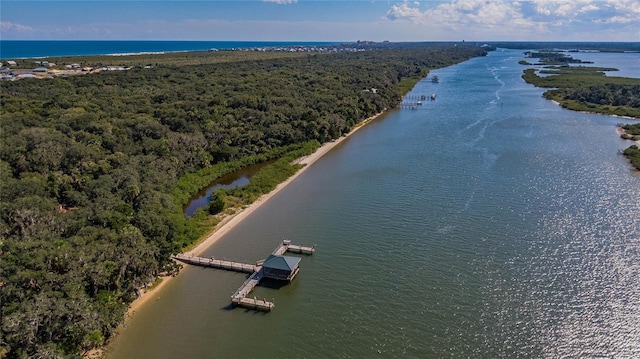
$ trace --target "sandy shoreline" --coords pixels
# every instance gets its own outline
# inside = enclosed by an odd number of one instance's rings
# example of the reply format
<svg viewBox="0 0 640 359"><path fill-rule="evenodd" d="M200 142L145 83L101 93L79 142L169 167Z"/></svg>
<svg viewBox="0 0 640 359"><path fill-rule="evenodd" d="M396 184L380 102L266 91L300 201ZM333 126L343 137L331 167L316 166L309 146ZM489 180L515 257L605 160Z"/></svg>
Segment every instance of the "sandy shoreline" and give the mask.
<svg viewBox="0 0 640 359"><path fill-rule="evenodd" d="M281 183L271 192L263 195L250 205L238 211L236 214L228 216L221 221L208 236L187 253L194 255L199 255L216 242L242 221L250 215L258 208L293 181L315 162L322 157L347 138L373 120L385 113L386 109L384 111L369 118L361 122L357 125L347 134L331 142L325 143L312 154L298 159L294 163L306 165L285 181ZM157 293L174 277L169 276L160 278L163 281L152 289L145 291L135 300L131 303L126 316L126 320L136 313L134 312L152 298L157 297Z"/></svg>
<svg viewBox="0 0 640 359"><path fill-rule="evenodd" d="M617 134L621 136L626 134L626 131L620 126L618 126L617 129ZM640 146L640 140L636 141L633 141L636 145Z"/></svg>

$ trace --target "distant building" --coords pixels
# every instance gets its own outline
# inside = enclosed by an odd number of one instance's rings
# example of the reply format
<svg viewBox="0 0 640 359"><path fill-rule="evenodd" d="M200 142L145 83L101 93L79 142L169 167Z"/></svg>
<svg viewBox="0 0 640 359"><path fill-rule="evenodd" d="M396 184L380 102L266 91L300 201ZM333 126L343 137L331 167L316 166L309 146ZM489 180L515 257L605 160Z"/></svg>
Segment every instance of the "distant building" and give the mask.
<svg viewBox="0 0 640 359"><path fill-rule="evenodd" d="M17 63L14 61L11 60L6 62L7 66L17 66Z"/></svg>
<svg viewBox="0 0 640 359"><path fill-rule="evenodd" d="M30 78L37 78L37 76L31 73L24 73L17 76L15 77L19 79Z"/></svg>

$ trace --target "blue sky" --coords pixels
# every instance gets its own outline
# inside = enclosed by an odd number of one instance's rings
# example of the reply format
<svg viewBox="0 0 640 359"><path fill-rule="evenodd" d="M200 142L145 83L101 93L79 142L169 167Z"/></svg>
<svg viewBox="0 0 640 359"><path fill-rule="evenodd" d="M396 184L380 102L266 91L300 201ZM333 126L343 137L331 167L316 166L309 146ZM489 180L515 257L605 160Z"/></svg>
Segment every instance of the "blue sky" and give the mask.
<svg viewBox="0 0 640 359"><path fill-rule="evenodd" d="M259 0L159 1L153 0L131 1L21 1L1 0L0 5L0 38L6 40L76 40L193 40L268 41L354 41L358 40L391 41L640 41L640 0L448 0L444 1L338 0Z"/></svg>

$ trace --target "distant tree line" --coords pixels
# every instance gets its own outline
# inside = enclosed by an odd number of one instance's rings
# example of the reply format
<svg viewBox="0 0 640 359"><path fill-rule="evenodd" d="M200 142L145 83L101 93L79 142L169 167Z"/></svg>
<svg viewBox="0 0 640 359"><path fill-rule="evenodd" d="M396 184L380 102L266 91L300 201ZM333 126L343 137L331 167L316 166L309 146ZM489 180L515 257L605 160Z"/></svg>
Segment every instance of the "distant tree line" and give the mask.
<svg viewBox="0 0 640 359"><path fill-rule="evenodd" d="M536 49L546 51L558 51L555 49L566 49L567 52L576 53L580 51L620 52L631 51L640 51L640 42L546 42L489 42L488 44L499 48L520 49L525 50Z"/></svg>
<svg viewBox="0 0 640 359"><path fill-rule="evenodd" d="M574 89L564 92L563 96L565 99L600 105L613 106L623 106L640 109L640 84L636 85L607 84L595 86L590 86L587 88L582 88Z"/></svg>
<svg viewBox="0 0 640 359"><path fill-rule="evenodd" d="M290 160L312 151L322 143L341 136L363 119L398 104L407 85L425 75L429 68L444 67L484 53L479 47L432 45L327 55L321 54L261 60L229 59L229 54L207 56L225 56L225 61L180 66L163 63L156 55L154 67L46 80L23 80L0 83L1 128L0 135L0 292L1 308L0 357L28 358L76 357L88 350L103 345L123 319L129 303L162 272L172 270L169 256L194 242L216 222L203 210L190 220L181 212L186 200L213 179L247 165L268 160L274 161L242 191L218 194L210 213L218 213L228 202L249 203L296 171Z"/></svg>
<svg viewBox="0 0 640 359"><path fill-rule="evenodd" d="M539 58L540 63L549 65L554 64L583 63L583 60L575 59L571 56L567 54L559 52L553 51L541 51L539 52L528 52L529 57L534 58Z"/></svg>

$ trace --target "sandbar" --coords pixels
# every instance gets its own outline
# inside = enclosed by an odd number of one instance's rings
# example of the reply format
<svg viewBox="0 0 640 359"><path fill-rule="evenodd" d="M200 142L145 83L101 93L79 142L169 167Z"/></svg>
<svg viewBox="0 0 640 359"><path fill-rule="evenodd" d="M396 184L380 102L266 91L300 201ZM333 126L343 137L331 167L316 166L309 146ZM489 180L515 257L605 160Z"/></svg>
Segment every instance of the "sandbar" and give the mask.
<svg viewBox="0 0 640 359"><path fill-rule="evenodd" d="M623 126L618 126L617 129L617 134L621 136L627 134L626 130L621 127ZM640 146L640 140L634 141L636 143L636 145ZM631 119L638 120L634 118L633 118Z"/></svg>

